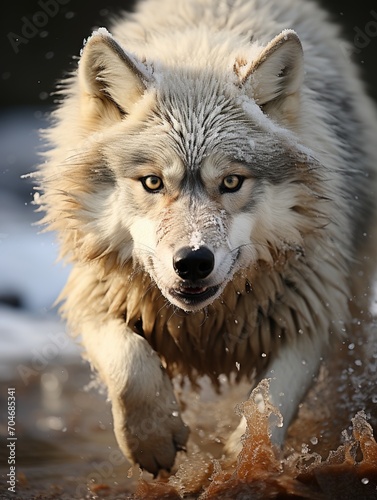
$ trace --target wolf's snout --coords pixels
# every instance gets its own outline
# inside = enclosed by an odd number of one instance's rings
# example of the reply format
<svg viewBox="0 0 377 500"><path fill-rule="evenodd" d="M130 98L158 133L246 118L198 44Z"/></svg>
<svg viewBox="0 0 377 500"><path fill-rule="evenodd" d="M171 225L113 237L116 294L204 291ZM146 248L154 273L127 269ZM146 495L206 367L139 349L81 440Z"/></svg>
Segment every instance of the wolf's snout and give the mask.
<svg viewBox="0 0 377 500"><path fill-rule="evenodd" d="M205 246L193 251L191 247L184 247L177 251L173 258L173 267L178 276L183 279L193 281L206 278L214 269L214 261L215 263L214 254L207 248Z"/></svg>

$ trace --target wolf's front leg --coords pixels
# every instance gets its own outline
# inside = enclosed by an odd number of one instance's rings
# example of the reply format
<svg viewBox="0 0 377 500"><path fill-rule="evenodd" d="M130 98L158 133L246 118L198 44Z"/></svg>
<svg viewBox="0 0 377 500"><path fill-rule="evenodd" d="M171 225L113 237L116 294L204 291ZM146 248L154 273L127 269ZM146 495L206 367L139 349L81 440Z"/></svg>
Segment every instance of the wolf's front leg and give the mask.
<svg viewBox="0 0 377 500"><path fill-rule="evenodd" d="M162 365L158 356L145 339L129 330L122 321L113 320L101 326L93 323L85 323L82 335L83 343L90 361L108 388L109 396L111 400L115 434L119 445L123 452L130 461L138 463L143 468L156 475L160 469L171 469L177 450L184 449L188 436L189 430L182 420L171 382Z"/></svg>
<svg viewBox="0 0 377 500"><path fill-rule="evenodd" d="M319 336L301 336L294 342L284 345L259 379L268 378L270 381L269 398L272 404L277 407L283 418L283 426L272 428L271 441L280 448L283 444L287 430L298 410L301 401L312 384L319 368L325 346L323 339ZM246 431L246 422L244 417L236 430L232 433L226 445L226 451L230 456L238 455L242 448L241 437Z"/></svg>

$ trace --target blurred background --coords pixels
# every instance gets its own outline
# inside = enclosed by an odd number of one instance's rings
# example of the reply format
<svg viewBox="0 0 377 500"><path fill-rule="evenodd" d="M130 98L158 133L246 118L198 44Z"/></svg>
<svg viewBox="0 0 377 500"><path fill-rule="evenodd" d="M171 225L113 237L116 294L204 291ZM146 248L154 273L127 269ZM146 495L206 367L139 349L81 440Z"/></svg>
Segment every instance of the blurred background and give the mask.
<svg viewBox="0 0 377 500"><path fill-rule="evenodd" d="M63 443L66 425L57 399L68 379L75 384L72 393L86 383L81 378L74 381L63 368L56 371L55 366L79 359L77 347L66 336L64 325L58 318L53 304L67 277L68 269L55 263L57 252L53 234L47 233L38 234L39 228L32 225L40 218L31 203L33 188L29 180L21 179L21 175L32 172L38 163L38 152L44 149L37 130L46 127L48 113L54 105L53 92L57 81L75 66L74 56L78 56L84 39L88 37L94 27L108 26L110 18L122 10L131 10L135 2L126 0L121 1L93 0L89 3L76 0L20 0L4 3L0 17L1 49L0 78L0 348L0 382L16 381L25 394L31 386L39 398L29 401L25 396L21 405L20 425L36 412L40 415L34 430L28 430L29 440L23 440L30 447L31 439L45 440L46 446L38 445L36 449L42 449L47 463L53 457L48 436L57 431ZM343 26L344 39L350 43L350 49L344 49L344 57L352 58L360 67L370 95L377 100L377 6L375 0L356 2L349 0L322 0L323 5L331 12L332 19ZM34 459L26 453L25 464L32 464ZM91 410L97 403L90 402L85 408ZM0 401L4 401L5 393L1 386ZM81 394L77 405L86 403ZM106 442L112 439L111 432L106 438Z"/></svg>

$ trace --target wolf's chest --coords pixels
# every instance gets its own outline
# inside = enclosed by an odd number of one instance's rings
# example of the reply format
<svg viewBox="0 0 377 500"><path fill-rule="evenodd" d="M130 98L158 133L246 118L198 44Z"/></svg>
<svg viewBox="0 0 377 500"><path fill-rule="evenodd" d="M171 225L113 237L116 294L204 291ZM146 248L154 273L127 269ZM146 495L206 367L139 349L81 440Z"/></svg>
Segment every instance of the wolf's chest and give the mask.
<svg viewBox="0 0 377 500"><path fill-rule="evenodd" d="M186 313L168 304L157 288L148 286L148 292L140 290L141 283L132 287L127 297L125 319L131 329L146 338L154 350L158 351L170 373L187 375L194 380L197 375L208 375L216 385L220 374L228 375L235 373L238 379L244 376L249 377L263 368L282 342L294 338L298 330L307 331L308 323L296 313L289 298L282 300L284 293L284 282L280 274L276 272L264 273L263 279L258 279L262 269L254 268L248 277L245 273L237 275L228 285L220 298L204 310L194 313ZM133 298L134 293L138 294L139 300Z"/></svg>

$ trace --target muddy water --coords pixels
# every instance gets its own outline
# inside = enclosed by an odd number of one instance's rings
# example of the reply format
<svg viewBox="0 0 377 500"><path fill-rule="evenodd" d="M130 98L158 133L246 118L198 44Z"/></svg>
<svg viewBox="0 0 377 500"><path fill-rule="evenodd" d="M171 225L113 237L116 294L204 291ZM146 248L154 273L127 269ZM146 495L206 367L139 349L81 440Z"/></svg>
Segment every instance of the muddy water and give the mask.
<svg viewBox="0 0 377 500"><path fill-rule="evenodd" d="M377 326L372 324L362 330L355 324L354 332L336 346L336 354L326 361L314 386L301 406L296 420L290 428L285 448L279 451L270 444L269 435L272 426L277 424L278 411L266 401L267 380L263 382L247 401L248 385L243 383L233 388L223 381L221 395L216 395L204 379L200 393L193 392L188 386L178 387L184 410L184 418L192 429L187 453L180 453L173 474L153 481L151 476L130 465L119 452L112 431L110 407L105 398L98 390L85 389L92 382L87 364L50 365L39 371L29 371L27 362L9 366L9 379L0 382L1 411L0 484L0 498L41 499L76 499L80 498L137 499L169 498L232 499L302 498L313 499L377 499L377 447L372 430L377 428ZM17 400L16 433L17 495L8 494L6 481L9 470L7 462L5 406L8 387L15 387ZM233 463L222 456L223 443L239 421L237 414L246 416L248 427L240 455ZM264 411L254 402L257 396L265 399Z"/></svg>

